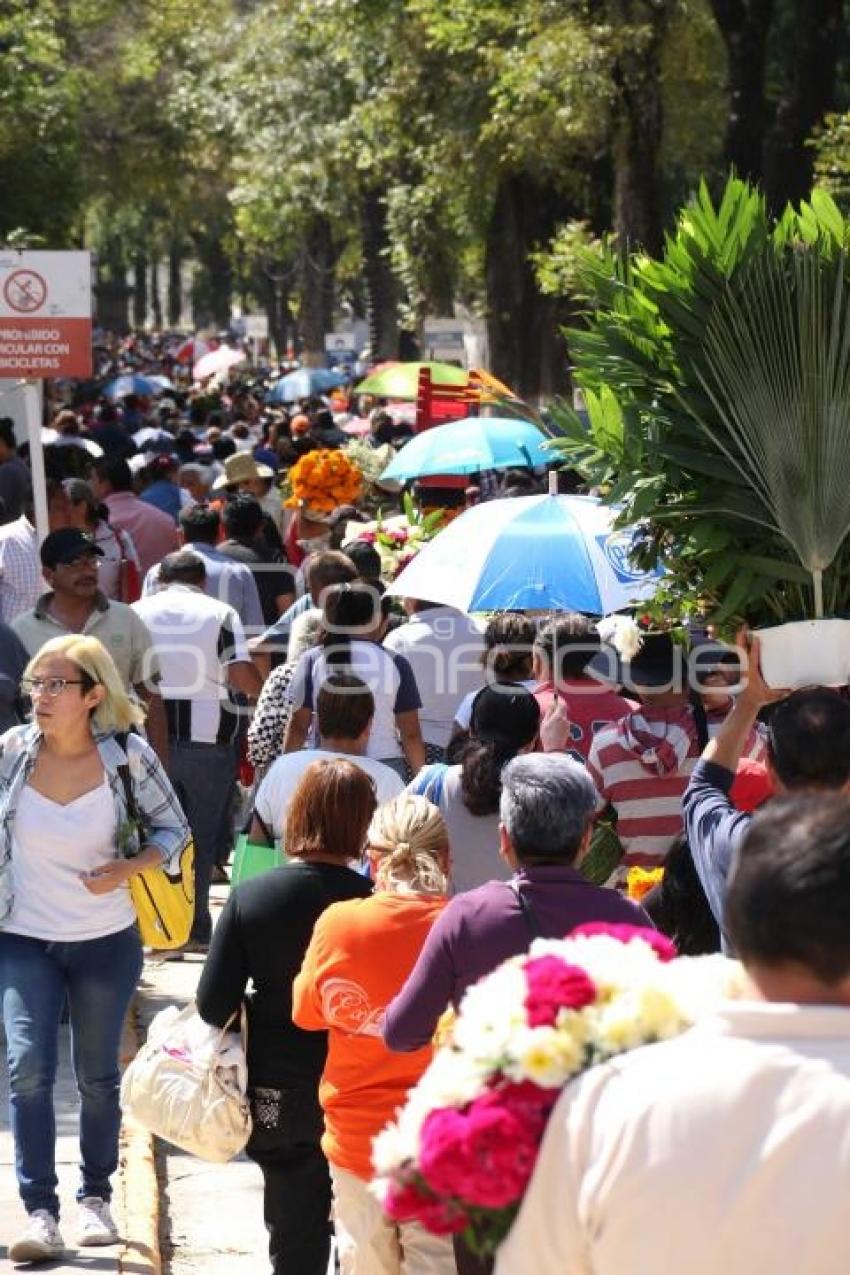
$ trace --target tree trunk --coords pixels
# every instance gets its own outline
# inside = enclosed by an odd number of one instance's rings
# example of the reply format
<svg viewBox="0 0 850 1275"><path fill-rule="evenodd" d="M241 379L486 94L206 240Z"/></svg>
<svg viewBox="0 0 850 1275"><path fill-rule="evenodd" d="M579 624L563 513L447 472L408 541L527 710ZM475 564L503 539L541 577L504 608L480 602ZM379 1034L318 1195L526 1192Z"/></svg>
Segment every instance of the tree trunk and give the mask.
<svg viewBox="0 0 850 1275"><path fill-rule="evenodd" d="M168 323L171 328L176 328L180 326L182 317L182 245L175 239L170 242L168 261L168 282L167 303Z"/></svg>
<svg viewBox="0 0 850 1275"><path fill-rule="evenodd" d="M663 244L661 204L660 155L663 120L661 73L661 54L669 20L669 6L665 0L621 0L617 7L622 23L635 27L630 49L619 57L614 74L617 91L613 145L614 177L614 230L623 249L640 245L652 254L659 254Z"/></svg>
<svg viewBox="0 0 850 1275"><path fill-rule="evenodd" d="M209 241L204 263L208 272L210 299L213 318L216 326L221 330L227 329L230 324L232 308L233 273L231 263L220 238L216 238Z"/></svg>
<svg viewBox="0 0 850 1275"><path fill-rule="evenodd" d="M219 235L213 232L206 235L195 236L196 250L201 269L196 276L193 291L194 320L196 327L204 327L211 324L221 331L227 329L230 324L232 306L233 274L232 266Z"/></svg>
<svg viewBox="0 0 850 1275"><path fill-rule="evenodd" d="M153 325L156 330L161 330L163 325L162 303L159 282L159 263L157 259L150 262L150 285L149 283L151 309Z"/></svg>
<svg viewBox="0 0 850 1275"><path fill-rule="evenodd" d="M324 334L332 329L333 315L336 253L333 243L330 223L326 216L317 215L313 219L302 242L299 258L299 276L300 290L299 327L303 345L302 358L306 366L323 366L325 361Z"/></svg>
<svg viewBox="0 0 850 1275"><path fill-rule="evenodd" d="M125 334L130 327L128 307L131 290L127 283L126 268L121 242L118 237L110 237L98 255L98 277L95 289L97 322L106 330Z"/></svg>
<svg viewBox="0 0 850 1275"><path fill-rule="evenodd" d="M764 143L766 127L765 72L768 38L774 14L774 0L711 0L713 13L725 45L728 62L729 113L726 127L725 157L728 164L739 176L755 182L762 181L764 162Z"/></svg>
<svg viewBox="0 0 850 1275"><path fill-rule="evenodd" d="M767 140L765 159L765 189L770 207L777 213L790 201L796 202L807 197L811 190L814 168L814 152L806 144L826 112L836 104L836 69L843 32L843 0L796 0L794 38L789 54L785 93L778 106L774 125Z"/></svg>
<svg viewBox="0 0 850 1275"><path fill-rule="evenodd" d="M134 254L133 263L133 273L134 277L132 307L133 324L136 329L142 329L146 325L148 305L147 278L147 259L144 253L140 251Z"/></svg>
<svg viewBox="0 0 850 1275"><path fill-rule="evenodd" d="M292 263L281 260L271 260L259 257L254 263L252 273L252 287L259 303L268 318L270 342L280 357L284 356L289 335L289 294L293 273Z"/></svg>
<svg viewBox="0 0 850 1275"><path fill-rule="evenodd" d="M490 361L493 372L524 398L532 401L567 389L569 383L566 349L560 329L564 316L562 303L540 294L529 253L549 243L558 224L577 214L553 188L537 186L531 177L522 173L503 178L498 188L486 236L485 269L487 300L487 327Z"/></svg>
<svg viewBox="0 0 850 1275"><path fill-rule="evenodd" d="M382 196L376 189L365 192L361 202L363 265L370 352L373 361L397 359L399 351L398 290L388 257L389 241L386 220L386 206Z"/></svg>

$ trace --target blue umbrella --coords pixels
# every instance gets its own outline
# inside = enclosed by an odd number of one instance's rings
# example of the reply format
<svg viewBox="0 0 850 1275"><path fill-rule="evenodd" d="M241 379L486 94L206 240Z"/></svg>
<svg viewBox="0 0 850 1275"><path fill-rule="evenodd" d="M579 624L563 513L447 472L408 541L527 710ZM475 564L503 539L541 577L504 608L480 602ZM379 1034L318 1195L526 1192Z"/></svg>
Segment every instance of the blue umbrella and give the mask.
<svg viewBox="0 0 850 1275"><path fill-rule="evenodd" d="M281 378L272 388L267 397L269 403L286 403L313 396L341 386L351 379L347 374L323 368L302 368Z"/></svg>
<svg viewBox="0 0 850 1275"><path fill-rule="evenodd" d="M617 510L592 497L540 495L486 502L464 512L425 546L388 589L388 593L450 605L468 613L493 610L574 610L602 616L651 597L659 585L660 573L645 573L634 566L630 556L635 531L613 528Z"/></svg>
<svg viewBox="0 0 850 1275"><path fill-rule="evenodd" d="M556 458L545 447L547 439L538 427L526 421L497 417L471 417L426 430L411 440L395 458L381 476L381 480L388 479L401 482L424 476L442 474L472 474L483 470L514 467L534 467L551 465Z"/></svg>
<svg viewBox="0 0 850 1275"><path fill-rule="evenodd" d="M163 393L163 387L152 378L148 378L137 374L128 374L117 377L105 387L103 392L106 397L115 400L131 395L136 395L148 397L154 397Z"/></svg>

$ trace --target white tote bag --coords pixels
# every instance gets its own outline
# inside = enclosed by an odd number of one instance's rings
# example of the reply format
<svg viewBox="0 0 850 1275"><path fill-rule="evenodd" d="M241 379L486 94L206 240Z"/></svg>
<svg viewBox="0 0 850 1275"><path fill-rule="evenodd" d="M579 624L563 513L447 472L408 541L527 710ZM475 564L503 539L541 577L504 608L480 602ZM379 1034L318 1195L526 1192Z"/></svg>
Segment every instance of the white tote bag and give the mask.
<svg viewBox="0 0 850 1275"><path fill-rule="evenodd" d="M245 1054L245 1011L242 1007L238 1032L228 1030L236 1015L221 1030L203 1022L192 1003L180 1012L175 1005L160 1012L150 1023L147 1041L125 1071L121 1086L121 1105L125 1114L155 1135L203 1159L221 1164L243 1151L252 1130L247 1090L247 1070Z"/></svg>

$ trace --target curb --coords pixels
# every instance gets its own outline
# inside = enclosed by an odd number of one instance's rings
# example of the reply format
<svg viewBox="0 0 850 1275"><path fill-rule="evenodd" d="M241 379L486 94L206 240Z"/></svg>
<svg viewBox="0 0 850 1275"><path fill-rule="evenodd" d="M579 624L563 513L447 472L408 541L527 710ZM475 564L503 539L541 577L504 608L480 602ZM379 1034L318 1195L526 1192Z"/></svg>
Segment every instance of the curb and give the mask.
<svg viewBox="0 0 850 1275"><path fill-rule="evenodd" d="M159 1184L156 1171L153 1135L130 1120L122 1120L119 1151L121 1169L118 1186L124 1218L124 1238L117 1257L118 1275L162 1275L162 1260L159 1241ZM121 1072L136 1055L142 1039L138 1016L138 992L126 1019L121 1044Z"/></svg>

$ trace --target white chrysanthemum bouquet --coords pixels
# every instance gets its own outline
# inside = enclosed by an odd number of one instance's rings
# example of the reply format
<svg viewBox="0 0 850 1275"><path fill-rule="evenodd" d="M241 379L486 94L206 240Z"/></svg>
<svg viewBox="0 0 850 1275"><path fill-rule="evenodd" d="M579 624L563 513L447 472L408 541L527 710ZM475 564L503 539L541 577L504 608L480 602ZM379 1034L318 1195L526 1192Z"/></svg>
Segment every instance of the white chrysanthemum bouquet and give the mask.
<svg viewBox="0 0 850 1275"><path fill-rule="evenodd" d="M509 960L465 993L450 1044L439 1051L395 1122L374 1141L375 1188L389 1217L398 1222L416 1220L436 1234L461 1232L479 1253L492 1253L508 1232L529 1181L550 1112L566 1082L589 1066L636 1047L678 1035L742 985L741 966L722 957L677 958L673 944L655 931L624 925L591 924L579 928L564 940L536 939L527 955Z"/></svg>

